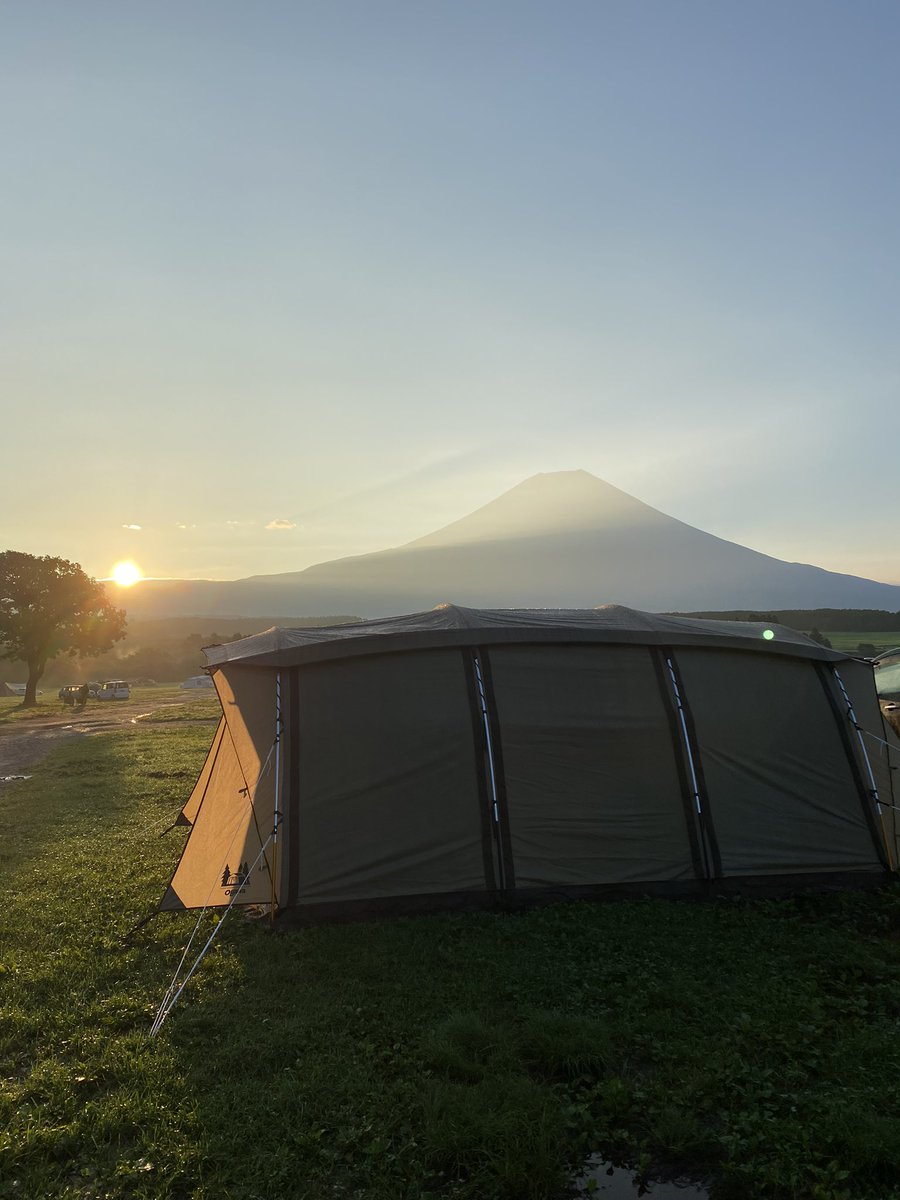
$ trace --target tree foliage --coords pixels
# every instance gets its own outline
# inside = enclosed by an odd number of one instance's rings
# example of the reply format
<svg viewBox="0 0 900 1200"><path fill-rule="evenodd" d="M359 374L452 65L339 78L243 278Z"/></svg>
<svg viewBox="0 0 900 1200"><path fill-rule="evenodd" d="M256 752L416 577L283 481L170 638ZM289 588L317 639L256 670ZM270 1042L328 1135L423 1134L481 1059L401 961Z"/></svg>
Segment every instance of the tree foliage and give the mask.
<svg viewBox="0 0 900 1200"><path fill-rule="evenodd" d="M112 606L102 585L85 573L79 565L61 558L32 555L16 551L0 551L0 657L27 663L29 675L24 704L35 704L36 688L48 661L62 654L92 657L104 652L125 635L125 611Z"/></svg>
<svg viewBox="0 0 900 1200"><path fill-rule="evenodd" d="M680 615L711 619L758 621L781 624L803 632L813 627L826 632L869 632L900 631L900 611L868 609L840 609L820 608L816 609L791 609L762 613L739 610L688 612L673 615Z"/></svg>
<svg viewBox="0 0 900 1200"><path fill-rule="evenodd" d="M832 644L829 638L828 638L815 627L814 627L809 631L808 635L811 640L827 648L832 648Z"/></svg>

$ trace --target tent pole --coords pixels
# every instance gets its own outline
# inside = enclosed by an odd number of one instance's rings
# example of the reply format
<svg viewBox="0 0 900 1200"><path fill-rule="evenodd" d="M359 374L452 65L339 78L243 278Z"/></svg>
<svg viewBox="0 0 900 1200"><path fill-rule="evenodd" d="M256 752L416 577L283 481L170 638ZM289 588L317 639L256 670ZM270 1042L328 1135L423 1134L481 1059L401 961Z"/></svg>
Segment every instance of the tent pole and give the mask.
<svg viewBox="0 0 900 1200"><path fill-rule="evenodd" d="M846 712L848 719L855 730L862 758L865 764L868 777L870 794L878 817L884 846L890 871L895 871L894 862L885 825L884 815L872 767L863 736L864 732L858 722L851 700L839 671L836 667L832 667L833 674L838 684L846 705Z"/></svg>
<svg viewBox="0 0 900 1200"><path fill-rule="evenodd" d="M480 656L476 649L473 654L473 658L479 705L484 733L488 768L488 778L491 806L491 816L497 849L498 871L501 890L506 888L506 875L499 833L500 821L499 806L496 783L493 745Z"/></svg>
<svg viewBox="0 0 900 1200"><path fill-rule="evenodd" d="M700 826L700 837L707 877L711 874L705 834L703 826L703 813L700 790L686 718L677 676L672 658L666 654L665 659L668 668L682 735L690 776L691 792L695 810Z"/></svg>
<svg viewBox="0 0 900 1200"><path fill-rule="evenodd" d="M275 679L275 770L274 793L274 822L272 840L271 898L270 920L274 922L277 905L278 856L279 844L278 838L280 819L281 785L281 744L282 722L281 672L277 671Z"/></svg>

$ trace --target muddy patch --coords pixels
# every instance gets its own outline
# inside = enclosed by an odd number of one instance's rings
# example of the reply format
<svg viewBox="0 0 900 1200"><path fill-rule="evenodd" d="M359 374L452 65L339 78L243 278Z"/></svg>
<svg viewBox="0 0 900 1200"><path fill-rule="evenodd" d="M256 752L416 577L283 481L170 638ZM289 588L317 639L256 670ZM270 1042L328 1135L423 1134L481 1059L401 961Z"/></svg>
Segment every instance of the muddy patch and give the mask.
<svg viewBox="0 0 900 1200"><path fill-rule="evenodd" d="M576 1196L603 1197L607 1200L634 1200L638 1197L650 1197L654 1200L708 1200L708 1191L696 1183L688 1180L651 1181L643 1178L635 1171L614 1166L599 1155L595 1155L589 1161L584 1171L575 1182Z"/></svg>
<svg viewBox="0 0 900 1200"><path fill-rule="evenodd" d="M46 728L36 728L5 730L0 735L0 787L5 787L16 782L16 778L27 777L33 767L61 742L84 736L83 731L57 726Z"/></svg>

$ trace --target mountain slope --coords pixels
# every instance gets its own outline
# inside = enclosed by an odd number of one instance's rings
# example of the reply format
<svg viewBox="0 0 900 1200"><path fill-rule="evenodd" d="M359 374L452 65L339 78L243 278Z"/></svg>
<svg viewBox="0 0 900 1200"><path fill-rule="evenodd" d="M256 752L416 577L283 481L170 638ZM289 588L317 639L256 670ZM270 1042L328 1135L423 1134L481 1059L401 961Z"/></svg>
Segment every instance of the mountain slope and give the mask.
<svg viewBox="0 0 900 1200"><path fill-rule="evenodd" d="M178 604L177 611L247 614L280 611L299 615L348 611L371 616L428 608L445 601L481 607L590 607L604 603L618 603L651 611L748 608L865 607L900 610L900 587L779 560L704 532L664 514L585 471L537 474L461 520L398 548L318 564L300 572L250 578L222 584L141 585L140 607ZM184 603L202 606L185 610Z"/></svg>

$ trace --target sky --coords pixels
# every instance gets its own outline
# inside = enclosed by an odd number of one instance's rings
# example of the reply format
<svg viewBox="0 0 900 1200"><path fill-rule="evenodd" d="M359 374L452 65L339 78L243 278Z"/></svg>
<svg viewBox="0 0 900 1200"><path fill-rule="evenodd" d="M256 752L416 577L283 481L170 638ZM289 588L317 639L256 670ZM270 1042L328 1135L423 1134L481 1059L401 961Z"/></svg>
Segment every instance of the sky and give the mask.
<svg viewBox="0 0 900 1200"><path fill-rule="evenodd" d="M779 557L900 584L896 515L900 410L900 138L900 7L892 0L847 4L821 0L389 0L8 0L0 5L0 344L4 502L0 509L0 547L66 557L100 578L127 557L151 576L241 578L401 544L457 519L535 472L583 468L681 520Z"/></svg>

